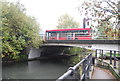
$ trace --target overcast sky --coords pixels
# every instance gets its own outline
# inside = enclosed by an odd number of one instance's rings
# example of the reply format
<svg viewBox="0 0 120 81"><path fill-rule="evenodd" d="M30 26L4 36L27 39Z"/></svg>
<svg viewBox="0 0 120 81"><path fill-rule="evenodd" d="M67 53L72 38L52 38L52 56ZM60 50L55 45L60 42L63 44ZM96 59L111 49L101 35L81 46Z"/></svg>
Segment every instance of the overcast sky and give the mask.
<svg viewBox="0 0 120 81"><path fill-rule="evenodd" d="M40 23L40 28L42 28L44 30L51 29L55 29L55 28L57 25L58 18L62 15L67 14L72 15L70 16L74 17L74 19L82 25L81 21L82 19L82 18L78 12L77 7L83 0L19 0L21 4L23 4L27 10L27 14L33 16L37 19L38 23ZM9 0L12 1L18 1L16 0Z"/></svg>

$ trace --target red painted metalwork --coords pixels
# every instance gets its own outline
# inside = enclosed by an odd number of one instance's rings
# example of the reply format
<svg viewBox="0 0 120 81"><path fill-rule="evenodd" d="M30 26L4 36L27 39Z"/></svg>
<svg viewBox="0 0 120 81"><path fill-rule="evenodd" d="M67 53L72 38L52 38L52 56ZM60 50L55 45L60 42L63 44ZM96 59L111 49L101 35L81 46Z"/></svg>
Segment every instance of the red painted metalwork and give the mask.
<svg viewBox="0 0 120 81"><path fill-rule="evenodd" d="M67 31L80 30L91 30L91 28L75 28L71 29L60 29L50 30L46 30L46 32L53 31Z"/></svg>
<svg viewBox="0 0 120 81"><path fill-rule="evenodd" d="M92 39L91 32L91 28L76 28L72 29L60 29L50 30L46 30L46 39L49 40L91 40Z"/></svg>

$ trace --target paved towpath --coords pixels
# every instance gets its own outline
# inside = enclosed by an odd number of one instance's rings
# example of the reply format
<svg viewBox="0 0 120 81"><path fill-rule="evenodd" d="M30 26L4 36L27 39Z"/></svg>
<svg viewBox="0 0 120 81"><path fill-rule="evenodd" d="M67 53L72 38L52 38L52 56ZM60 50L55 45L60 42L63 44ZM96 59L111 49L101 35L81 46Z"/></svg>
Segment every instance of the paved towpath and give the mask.
<svg viewBox="0 0 120 81"><path fill-rule="evenodd" d="M103 69L98 67L94 67L94 71L92 75L92 79L116 79L110 72L109 70ZM116 81L118 80L113 80Z"/></svg>

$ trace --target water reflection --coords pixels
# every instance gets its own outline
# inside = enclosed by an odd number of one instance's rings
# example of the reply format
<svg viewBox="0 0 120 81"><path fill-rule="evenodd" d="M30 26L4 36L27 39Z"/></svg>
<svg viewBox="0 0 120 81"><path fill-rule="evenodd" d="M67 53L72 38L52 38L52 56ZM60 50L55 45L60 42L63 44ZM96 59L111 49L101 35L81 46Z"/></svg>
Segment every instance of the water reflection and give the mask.
<svg viewBox="0 0 120 81"><path fill-rule="evenodd" d="M51 59L39 60L31 61L22 63L18 63L13 65L5 66L3 66L2 73L3 71L2 78L5 79L56 79L62 75L66 72L69 66L74 66L76 64L83 58L86 53L86 49L84 49L77 47L44 47L42 51L41 51L37 49L37 50L32 49L31 55L33 53L37 55L41 54L39 53L44 54L40 56L51 57L49 58L53 57L55 57ZM77 56L74 56L75 55Z"/></svg>
<svg viewBox="0 0 120 81"><path fill-rule="evenodd" d="M17 64L9 66L5 66L3 67L3 71L2 78L5 79L56 79L60 76L67 70L68 66L63 63L62 63L58 61L51 61L47 60L49 61L45 61L35 60L37 61L33 61L22 63Z"/></svg>

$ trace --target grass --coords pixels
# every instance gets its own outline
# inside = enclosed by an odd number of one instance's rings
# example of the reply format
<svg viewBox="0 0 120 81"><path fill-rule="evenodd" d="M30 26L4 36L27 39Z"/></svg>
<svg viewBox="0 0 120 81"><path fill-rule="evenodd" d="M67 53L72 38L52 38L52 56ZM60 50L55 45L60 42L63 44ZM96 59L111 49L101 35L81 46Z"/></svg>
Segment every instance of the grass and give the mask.
<svg viewBox="0 0 120 81"><path fill-rule="evenodd" d="M116 53L116 57L120 57L120 54L118 53ZM110 56L110 53L106 53L106 56ZM114 57L114 53L112 53L112 57Z"/></svg>

